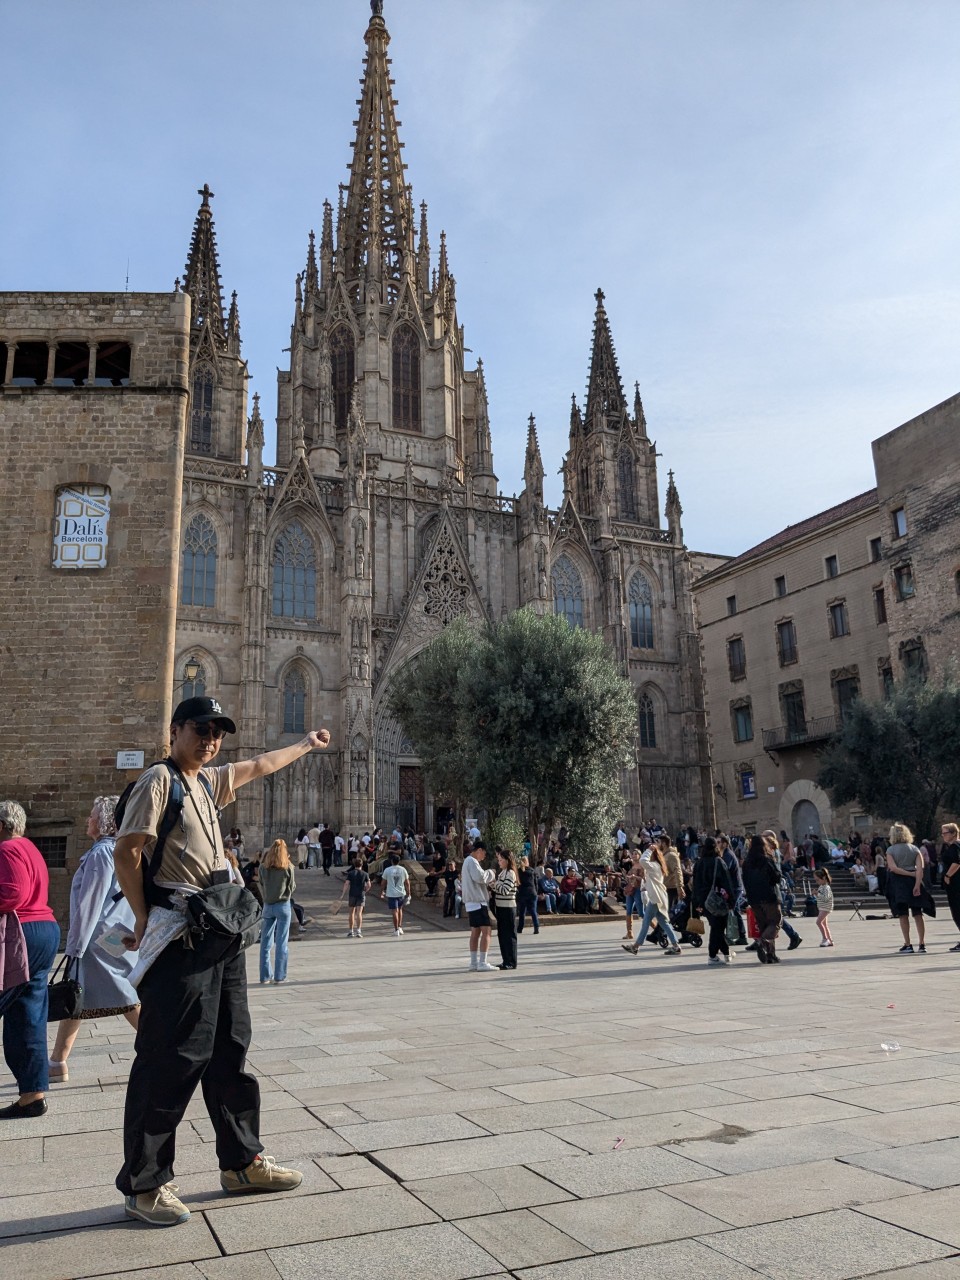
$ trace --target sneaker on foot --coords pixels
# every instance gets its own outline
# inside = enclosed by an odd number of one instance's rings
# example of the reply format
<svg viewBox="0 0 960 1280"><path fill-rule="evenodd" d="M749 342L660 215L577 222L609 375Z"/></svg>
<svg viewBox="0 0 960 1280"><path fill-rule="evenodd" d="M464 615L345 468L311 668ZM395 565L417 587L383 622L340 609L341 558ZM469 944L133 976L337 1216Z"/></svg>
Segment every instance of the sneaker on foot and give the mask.
<svg viewBox="0 0 960 1280"><path fill-rule="evenodd" d="M906 944L899 949L899 954L914 954L914 947L910 944Z"/></svg>
<svg viewBox="0 0 960 1280"><path fill-rule="evenodd" d="M726 965L730 964L732 957L728 954L723 954L720 958L722 963Z"/></svg>
<svg viewBox="0 0 960 1280"><path fill-rule="evenodd" d="M174 1193L178 1189L175 1183L170 1183L148 1192L123 1197L126 1216L138 1219L150 1225L159 1226L172 1226L184 1223L190 1218L190 1212Z"/></svg>
<svg viewBox="0 0 960 1280"><path fill-rule="evenodd" d="M362 939L364 935L360 929L355 931L354 936L355 938Z"/></svg>
<svg viewBox="0 0 960 1280"><path fill-rule="evenodd" d="M822 948L829 947L830 943L826 940L824 940L818 945Z"/></svg>
<svg viewBox="0 0 960 1280"><path fill-rule="evenodd" d="M682 953L680 946L669 946L664 953L666 955L678 955Z"/></svg>
<svg viewBox="0 0 960 1280"><path fill-rule="evenodd" d="M279 1166L271 1156L258 1155L254 1161L241 1171L221 1170L220 1179L223 1190L228 1193L239 1193L287 1191L297 1188L302 1181L302 1174L298 1171Z"/></svg>
<svg viewBox="0 0 960 1280"><path fill-rule="evenodd" d="M788 948L790 952L801 945L802 939L799 935L795 935L790 941Z"/></svg>
<svg viewBox="0 0 960 1280"><path fill-rule="evenodd" d="M722 963L721 959L719 955L711 957L708 958L708 963L718 965Z"/></svg>
<svg viewBox="0 0 960 1280"><path fill-rule="evenodd" d="M476 966L476 971L495 971L495 967L484 960L483 962L479 962Z"/></svg>
<svg viewBox="0 0 960 1280"><path fill-rule="evenodd" d="M401 926L398 930L398 936L404 936L404 931Z"/></svg>
<svg viewBox="0 0 960 1280"><path fill-rule="evenodd" d="M948 949L952 952L960 952L960 943Z"/></svg>
<svg viewBox="0 0 960 1280"><path fill-rule="evenodd" d="M636 943L628 945L622 943L622 948L624 951L634 955L638 954L639 947Z"/></svg>
<svg viewBox="0 0 960 1280"><path fill-rule="evenodd" d="M926 948L924 943L920 943L917 949L919 953L926 954Z"/></svg>

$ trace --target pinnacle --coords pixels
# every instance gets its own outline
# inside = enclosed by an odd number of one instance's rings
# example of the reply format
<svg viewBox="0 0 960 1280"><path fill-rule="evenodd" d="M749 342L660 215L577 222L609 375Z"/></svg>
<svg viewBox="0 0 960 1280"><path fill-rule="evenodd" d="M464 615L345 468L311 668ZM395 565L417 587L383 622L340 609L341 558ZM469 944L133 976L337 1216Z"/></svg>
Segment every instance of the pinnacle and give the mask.
<svg viewBox="0 0 960 1280"><path fill-rule="evenodd" d="M608 318L603 304L605 295L599 287L595 295L597 304L594 326L593 345L588 385L586 412L585 416L588 430L599 425L615 425L609 420L622 418L626 411L626 402Z"/></svg>
<svg viewBox="0 0 960 1280"><path fill-rule="evenodd" d="M203 199L196 217L183 280L183 291L191 295L192 307L192 326L195 331L208 329L213 340L221 348L226 345L222 290L214 224L209 202L213 195L208 183L197 191Z"/></svg>

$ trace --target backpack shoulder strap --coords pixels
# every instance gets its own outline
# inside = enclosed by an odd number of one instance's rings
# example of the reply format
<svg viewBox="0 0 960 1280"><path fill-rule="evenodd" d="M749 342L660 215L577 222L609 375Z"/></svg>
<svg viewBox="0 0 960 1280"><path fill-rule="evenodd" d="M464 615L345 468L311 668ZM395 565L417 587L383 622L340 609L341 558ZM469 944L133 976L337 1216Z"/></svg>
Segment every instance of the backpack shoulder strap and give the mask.
<svg viewBox="0 0 960 1280"><path fill-rule="evenodd" d="M166 766L170 774L170 792L165 810L158 827L157 838L148 864L143 863L144 879L148 884L152 882L161 864L165 843L182 815L184 804L185 789L181 772L168 756L161 763Z"/></svg>

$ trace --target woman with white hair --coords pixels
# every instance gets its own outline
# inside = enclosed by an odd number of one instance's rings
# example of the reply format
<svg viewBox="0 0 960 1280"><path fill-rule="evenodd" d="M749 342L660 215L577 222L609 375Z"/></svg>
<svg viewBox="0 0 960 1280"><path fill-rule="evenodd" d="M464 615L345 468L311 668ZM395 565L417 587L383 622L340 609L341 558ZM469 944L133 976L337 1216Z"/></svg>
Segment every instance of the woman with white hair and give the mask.
<svg viewBox="0 0 960 1280"><path fill-rule="evenodd" d="M83 989L83 1011L80 1019L65 1019L60 1022L49 1066L49 1080L63 1082L69 1079L67 1060L81 1026L81 1021L122 1014L136 1031L138 1025L139 1005L137 994L128 979L138 953L121 949L123 935L133 936L135 923L133 912L121 894L114 867L116 796L101 796L96 798L87 821L86 835L95 842L81 858L71 885L69 929L65 949L66 956L79 961L79 981ZM108 935L109 952L96 943L103 935Z"/></svg>
<svg viewBox="0 0 960 1280"><path fill-rule="evenodd" d="M0 1120L36 1118L47 1112L45 1095L49 1085L47 1053L48 975L60 943L60 930L49 904L49 876L42 854L25 835L26 814L22 806L12 800L0 802L0 912L15 916L23 932L29 975L28 980L0 992L0 1016L3 1022L3 1055L18 1084L19 1099L0 1111Z"/></svg>
<svg viewBox="0 0 960 1280"><path fill-rule="evenodd" d="M925 954L925 924L922 912L924 862L922 852L915 846L913 834L905 824L898 822L892 825L889 831L889 846L886 853L887 881L887 892L892 912L899 920L904 942L899 950L901 954L914 954L910 931L910 918L912 914L918 937L918 951Z"/></svg>

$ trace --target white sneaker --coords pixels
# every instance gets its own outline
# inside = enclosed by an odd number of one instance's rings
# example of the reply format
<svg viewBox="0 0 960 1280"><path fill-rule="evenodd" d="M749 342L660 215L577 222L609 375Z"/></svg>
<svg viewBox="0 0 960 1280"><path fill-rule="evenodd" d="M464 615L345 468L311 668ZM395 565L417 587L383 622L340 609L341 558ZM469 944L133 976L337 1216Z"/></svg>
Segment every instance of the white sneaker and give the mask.
<svg viewBox="0 0 960 1280"><path fill-rule="evenodd" d="M476 966L477 971L496 971L494 966L490 964L485 960L478 962Z"/></svg>
<svg viewBox="0 0 960 1280"><path fill-rule="evenodd" d="M364 935L360 929L355 931L354 936L359 939L362 939Z"/></svg>
<svg viewBox="0 0 960 1280"><path fill-rule="evenodd" d="M404 936L404 931L401 926L397 931L398 936Z"/></svg>
<svg viewBox="0 0 960 1280"><path fill-rule="evenodd" d="M721 964L722 962L719 954L713 957L708 957L708 963L713 964Z"/></svg>
<svg viewBox="0 0 960 1280"><path fill-rule="evenodd" d="M347 931L346 936L348 938L352 938L356 936L356 931L351 929Z"/></svg>
<svg viewBox="0 0 960 1280"><path fill-rule="evenodd" d="M733 959L733 954L729 953L721 956L722 963L726 964L730 964Z"/></svg>
<svg viewBox="0 0 960 1280"><path fill-rule="evenodd" d="M394 930L394 936L396 937L400 937L402 933L402 931L398 928Z"/></svg>

